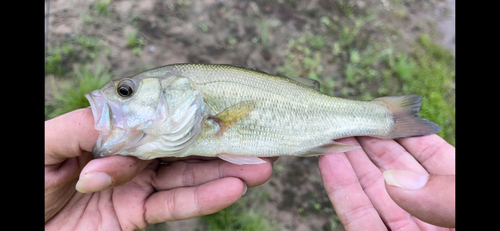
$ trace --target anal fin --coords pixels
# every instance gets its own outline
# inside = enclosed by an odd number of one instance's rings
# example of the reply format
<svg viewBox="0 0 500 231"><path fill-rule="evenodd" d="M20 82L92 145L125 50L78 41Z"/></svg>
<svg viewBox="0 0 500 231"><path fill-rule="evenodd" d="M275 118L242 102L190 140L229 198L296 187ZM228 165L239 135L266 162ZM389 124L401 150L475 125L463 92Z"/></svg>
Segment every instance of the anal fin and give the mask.
<svg viewBox="0 0 500 231"><path fill-rule="evenodd" d="M345 144L339 142L333 141L329 143L318 147L316 147L303 154L299 155L300 156L305 157L323 155L329 153L340 153L349 151L360 148L362 147L353 145Z"/></svg>
<svg viewBox="0 0 500 231"><path fill-rule="evenodd" d="M217 154L216 156L221 159L231 163L239 165L248 164L260 164L265 163L265 161L257 157L248 155L243 155L225 154Z"/></svg>

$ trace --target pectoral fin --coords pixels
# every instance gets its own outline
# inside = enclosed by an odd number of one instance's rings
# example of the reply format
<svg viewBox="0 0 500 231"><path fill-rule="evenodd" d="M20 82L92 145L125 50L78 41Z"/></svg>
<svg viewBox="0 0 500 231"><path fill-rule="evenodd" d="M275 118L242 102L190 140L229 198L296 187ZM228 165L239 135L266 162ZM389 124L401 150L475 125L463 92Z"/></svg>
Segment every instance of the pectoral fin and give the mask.
<svg viewBox="0 0 500 231"><path fill-rule="evenodd" d="M221 159L231 163L239 165L248 164L260 164L265 163L265 161L259 158L254 156L244 155L223 154L222 154L217 154L216 156Z"/></svg>
<svg viewBox="0 0 500 231"><path fill-rule="evenodd" d="M305 157L323 155L329 153L340 153L350 151L361 147L359 146L345 144L338 142L333 141L329 143L328 144L317 147L314 148L303 154L299 155Z"/></svg>
<svg viewBox="0 0 500 231"><path fill-rule="evenodd" d="M221 129L217 132L217 136L219 136L232 125L244 118L251 112L255 109L256 102L254 101L245 101L232 106L221 112L212 118L213 120L219 124L220 128Z"/></svg>

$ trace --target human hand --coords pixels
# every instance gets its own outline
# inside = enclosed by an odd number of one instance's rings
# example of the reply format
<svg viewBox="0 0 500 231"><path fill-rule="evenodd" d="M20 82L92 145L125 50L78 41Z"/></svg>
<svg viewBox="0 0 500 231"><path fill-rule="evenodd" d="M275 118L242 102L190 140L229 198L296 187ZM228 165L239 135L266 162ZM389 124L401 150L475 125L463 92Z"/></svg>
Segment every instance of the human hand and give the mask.
<svg viewBox="0 0 500 231"><path fill-rule="evenodd" d="M418 230L439 230L443 227L455 228L455 148L435 134L421 137L406 138L394 140L385 140L368 137L345 138L337 141L347 144L359 145L363 149L356 149L349 152L324 155L319 158L319 166L325 188L341 222L347 230L395 230L399 229Z"/></svg>
<svg viewBox="0 0 500 231"><path fill-rule="evenodd" d="M56 230L82 229L89 230L124 230L143 229L149 224L194 217L214 213L225 208L238 200L248 187L256 186L264 183L270 178L272 171L271 160L275 162L276 158L266 159L266 164L254 165L234 165L217 158L189 158L179 159L169 158L169 165L160 164L160 160L140 160L134 157L117 155L93 160L91 152L99 134L93 127L94 123L90 107L74 111L45 122L45 230Z"/></svg>

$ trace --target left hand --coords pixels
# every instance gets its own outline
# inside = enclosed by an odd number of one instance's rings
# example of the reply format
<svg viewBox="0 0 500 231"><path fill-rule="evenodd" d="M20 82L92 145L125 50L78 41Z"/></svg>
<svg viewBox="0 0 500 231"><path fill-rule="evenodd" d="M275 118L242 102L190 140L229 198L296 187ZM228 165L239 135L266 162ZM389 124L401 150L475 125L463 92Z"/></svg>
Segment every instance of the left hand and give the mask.
<svg viewBox="0 0 500 231"><path fill-rule="evenodd" d="M416 230L443 230L447 227L455 228L455 148L435 134L426 136L389 140L385 140L369 137L354 137L337 140L339 142L363 147L343 153L328 154L319 157L319 166L325 188L340 220L347 230L397 230L401 229Z"/></svg>
<svg viewBox="0 0 500 231"><path fill-rule="evenodd" d="M94 122L90 107L74 111L45 122L45 230L56 230L82 229L87 230L125 230L144 229L149 224L194 217L214 213L225 208L238 200L246 190L246 186L251 187L265 183L270 178L272 171L272 162L277 158L267 159L265 164L255 165L234 165L219 159L195 158L173 159L168 165L160 164L160 160L141 160L134 157L117 155L99 159L92 159L91 151L99 135L98 131L93 128Z"/></svg>

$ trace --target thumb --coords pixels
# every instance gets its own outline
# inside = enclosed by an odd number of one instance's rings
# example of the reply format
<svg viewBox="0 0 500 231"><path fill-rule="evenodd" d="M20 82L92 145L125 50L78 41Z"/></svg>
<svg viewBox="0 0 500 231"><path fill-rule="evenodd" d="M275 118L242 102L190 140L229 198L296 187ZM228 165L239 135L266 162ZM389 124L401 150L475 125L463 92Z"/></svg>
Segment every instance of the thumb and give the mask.
<svg viewBox="0 0 500 231"><path fill-rule="evenodd" d="M405 170L387 170L383 173L386 183L386 189L390 197L403 209L422 221L435 225L445 227L455 227L455 175L437 175L421 173Z"/></svg>
<svg viewBox="0 0 500 231"><path fill-rule="evenodd" d="M138 175L145 168L154 160L141 160L131 156L124 156L116 155L92 160L82 169L79 180L76 185L76 190L82 193L87 193L100 191L113 188L119 186L128 182ZM157 160L155 164L160 163Z"/></svg>
<svg viewBox="0 0 500 231"><path fill-rule="evenodd" d="M65 114L47 121L45 121L45 165L52 165L61 163L69 158L81 156L92 151L92 149L99 135L98 131L94 129L94 119L90 108L83 108Z"/></svg>

